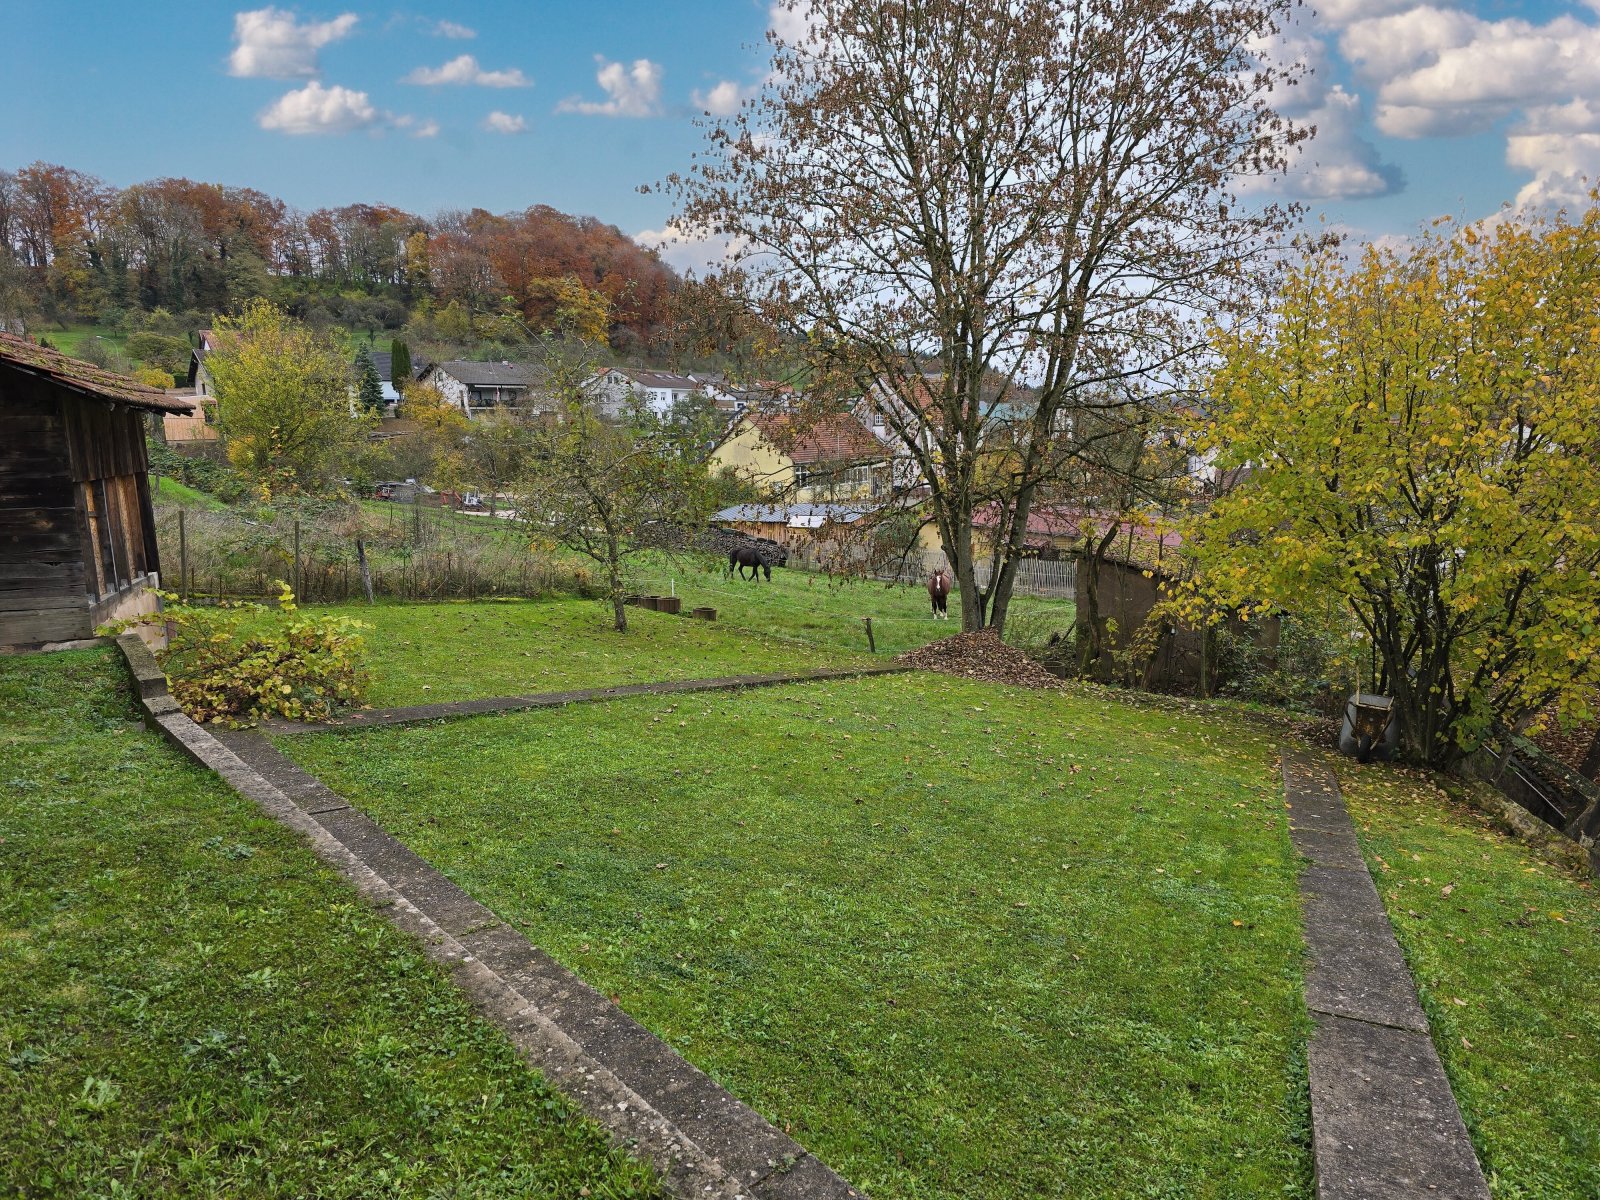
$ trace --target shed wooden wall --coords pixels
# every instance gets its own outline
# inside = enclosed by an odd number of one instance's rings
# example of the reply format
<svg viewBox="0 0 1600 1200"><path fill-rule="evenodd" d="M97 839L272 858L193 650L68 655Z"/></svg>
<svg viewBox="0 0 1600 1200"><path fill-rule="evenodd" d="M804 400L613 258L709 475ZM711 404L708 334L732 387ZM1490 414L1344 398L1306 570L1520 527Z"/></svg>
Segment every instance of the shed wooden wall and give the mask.
<svg viewBox="0 0 1600 1200"><path fill-rule="evenodd" d="M143 416L138 411L85 396L0 364L0 646L23 647L91 637L95 626L126 596L143 588L158 566L149 494Z"/></svg>

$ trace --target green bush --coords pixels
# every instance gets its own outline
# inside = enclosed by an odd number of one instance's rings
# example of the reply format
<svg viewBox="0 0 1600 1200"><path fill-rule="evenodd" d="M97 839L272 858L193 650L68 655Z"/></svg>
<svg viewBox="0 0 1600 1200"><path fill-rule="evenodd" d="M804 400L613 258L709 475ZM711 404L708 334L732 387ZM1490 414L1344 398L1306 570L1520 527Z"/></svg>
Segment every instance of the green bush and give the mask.
<svg viewBox="0 0 1600 1200"><path fill-rule="evenodd" d="M247 480L229 464L212 459L181 454L164 443L151 441L148 446L150 469L153 474L166 476L230 504L237 504L253 498L253 492Z"/></svg>
<svg viewBox="0 0 1600 1200"><path fill-rule="evenodd" d="M359 703L367 685L363 640L358 630L369 627L344 616L302 616L287 584L280 580L277 610L256 603L226 602L213 606L185 605L175 593L161 593L170 646L159 656L175 700L193 720L238 727L269 717L311 721L328 718L336 707ZM135 618L102 628L101 634L122 632L149 619Z"/></svg>

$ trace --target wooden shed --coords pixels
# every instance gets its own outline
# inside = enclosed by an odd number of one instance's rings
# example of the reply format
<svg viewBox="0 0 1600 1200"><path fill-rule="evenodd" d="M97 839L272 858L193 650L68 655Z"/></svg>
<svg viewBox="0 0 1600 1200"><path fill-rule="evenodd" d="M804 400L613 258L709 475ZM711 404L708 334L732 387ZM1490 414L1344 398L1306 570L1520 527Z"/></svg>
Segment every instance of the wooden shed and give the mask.
<svg viewBox="0 0 1600 1200"><path fill-rule="evenodd" d="M159 563L149 486L145 415L183 411L181 405L156 390L8 334L0 334L0 651L59 647L92 638L97 625L156 609Z"/></svg>

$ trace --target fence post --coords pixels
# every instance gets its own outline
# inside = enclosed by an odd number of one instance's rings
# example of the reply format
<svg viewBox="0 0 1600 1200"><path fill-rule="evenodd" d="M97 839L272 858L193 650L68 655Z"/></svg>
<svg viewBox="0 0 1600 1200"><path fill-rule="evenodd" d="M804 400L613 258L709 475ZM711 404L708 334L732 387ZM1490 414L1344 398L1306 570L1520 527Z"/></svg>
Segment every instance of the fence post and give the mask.
<svg viewBox="0 0 1600 1200"><path fill-rule="evenodd" d="M876 653L872 621L872 617L862 617L869 646L869 653Z"/></svg>
<svg viewBox="0 0 1600 1200"><path fill-rule="evenodd" d="M374 602L373 587L363 539L357 538L356 545L360 574L367 602L371 606Z"/></svg>
<svg viewBox="0 0 1600 1200"><path fill-rule="evenodd" d="M293 523L293 590L297 601L303 598L301 594L301 526L298 516Z"/></svg>
<svg viewBox="0 0 1600 1200"><path fill-rule="evenodd" d="M188 573L187 566L186 533L186 511L180 507L178 514L179 534L179 588L180 600L187 601L188 590L186 582Z"/></svg>

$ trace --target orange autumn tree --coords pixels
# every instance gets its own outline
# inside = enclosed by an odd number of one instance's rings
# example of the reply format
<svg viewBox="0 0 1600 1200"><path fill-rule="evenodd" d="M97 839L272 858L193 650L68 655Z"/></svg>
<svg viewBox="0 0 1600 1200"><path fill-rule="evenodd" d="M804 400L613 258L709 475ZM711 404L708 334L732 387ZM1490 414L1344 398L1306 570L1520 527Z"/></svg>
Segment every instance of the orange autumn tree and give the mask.
<svg viewBox="0 0 1600 1200"><path fill-rule="evenodd" d="M1340 597L1379 665L1378 689L1393 695L1401 716L1405 751L1413 762L1443 768L1477 747L1495 723L1515 724L1553 704L1568 715L1581 715L1600 674L1600 256L1600 209L1579 218L1436 229L1400 249L1370 248L1353 264L1331 253L1312 259L1287 282L1268 326L1224 335L1207 440L1222 467L1245 469L1242 483L1196 522L1195 546L1212 601L1296 613Z"/></svg>

